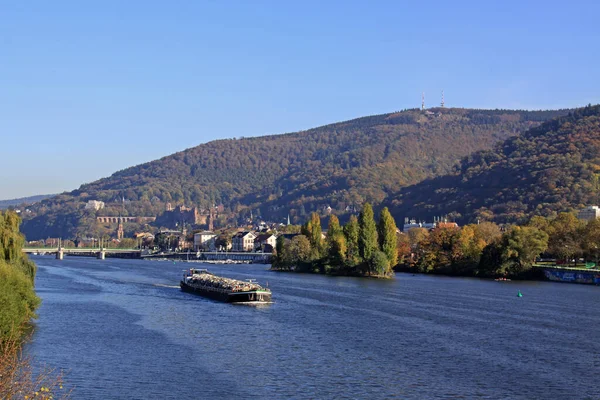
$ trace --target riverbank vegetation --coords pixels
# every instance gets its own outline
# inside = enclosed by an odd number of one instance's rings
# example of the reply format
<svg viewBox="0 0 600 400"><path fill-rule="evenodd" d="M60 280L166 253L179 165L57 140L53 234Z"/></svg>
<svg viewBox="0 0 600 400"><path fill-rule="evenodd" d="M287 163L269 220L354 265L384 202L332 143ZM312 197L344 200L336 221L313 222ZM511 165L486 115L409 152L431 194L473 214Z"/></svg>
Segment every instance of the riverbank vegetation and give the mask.
<svg viewBox="0 0 600 400"><path fill-rule="evenodd" d="M581 221L573 213L561 213L551 218L535 216L524 225L499 225L487 222L460 227L455 224L441 223L434 229L414 228L405 233L400 232L387 208L382 209L376 223L371 205L365 204L358 218L352 216L343 228L334 214L330 216L327 234L323 235L321 229L321 219L317 213L311 214L310 220L302 226L300 234L279 236L276 248L272 269L286 271L320 273L335 275L365 276L388 278L395 271L495 278L502 277L525 279L535 278L542 275L533 267L543 259L552 260L551 264L592 268L598 264L600 257L600 220Z"/></svg>
<svg viewBox="0 0 600 400"><path fill-rule="evenodd" d="M440 227L430 231L420 228L413 228L408 233L399 236L398 253L400 261L397 270L409 272L434 273L450 275L492 277L530 278L536 276L533 266L540 259L551 259L557 264L574 265L581 259L592 261L586 265L591 268L597 262L600 255L600 220L580 221L573 213L561 213L553 218L534 216L525 226L501 226L488 222L460 227Z"/></svg>
<svg viewBox="0 0 600 400"><path fill-rule="evenodd" d="M277 239L276 253L272 269L278 270L319 273L338 275L365 276L383 278L389 277L394 273L392 268L397 262L397 230L395 222L387 208L382 209L377 223L375 222L373 210L370 204L366 202L358 218L351 216L347 224L343 228L334 214L330 216L327 234L323 236L321 228L321 219L317 213L312 213L310 219L302 226L301 233L287 238L284 234Z"/></svg>
<svg viewBox="0 0 600 400"><path fill-rule="evenodd" d="M62 389L61 377L49 370L34 373L31 358L22 355L22 347L25 342L31 327L31 319L36 317L35 312L40 303L40 299L36 295L34 289L34 281L36 270L35 264L28 259L21 250L25 241L19 230L20 218L15 212L0 212L0 399L25 398L48 399L57 397L57 393Z"/></svg>

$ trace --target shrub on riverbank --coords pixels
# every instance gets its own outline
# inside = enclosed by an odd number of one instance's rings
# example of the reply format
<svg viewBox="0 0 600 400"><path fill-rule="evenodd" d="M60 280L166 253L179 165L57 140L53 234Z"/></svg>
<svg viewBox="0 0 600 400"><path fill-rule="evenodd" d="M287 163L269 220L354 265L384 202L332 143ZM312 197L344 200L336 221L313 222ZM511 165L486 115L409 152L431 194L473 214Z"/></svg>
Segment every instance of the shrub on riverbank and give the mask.
<svg viewBox="0 0 600 400"><path fill-rule="evenodd" d="M19 270L1 260L0 261L0 342L14 335L18 335L22 333L31 319L36 317L35 311L40 302L33 289L33 283L31 279Z"/></svg>
<svg viewBox="0 0 600 400"><path fill-rule="evenodd" d="M0 212L0 399L49 399L56 398L56 394L62 390L62 377L48 370L34 373L30 358L22 355L22 346L26 339L25 333L30 326L31 319L36 317L35 312L41 301L34 292L34 282L36 270L35 265L21 252L25 240L19 230L20 218L15 212ZM63 394L61 398L66 398L69 394Z"/></svg>
<svg viewBox="0 0 600 400"><path fill-rule="evenodd" d="M0 342L16 334L22 334L31 319L35 317L35 311L40 302L34 291L35 265L22 252L24 241L23 235L19 232L20 218L15 212L0 212Z"/></svg>

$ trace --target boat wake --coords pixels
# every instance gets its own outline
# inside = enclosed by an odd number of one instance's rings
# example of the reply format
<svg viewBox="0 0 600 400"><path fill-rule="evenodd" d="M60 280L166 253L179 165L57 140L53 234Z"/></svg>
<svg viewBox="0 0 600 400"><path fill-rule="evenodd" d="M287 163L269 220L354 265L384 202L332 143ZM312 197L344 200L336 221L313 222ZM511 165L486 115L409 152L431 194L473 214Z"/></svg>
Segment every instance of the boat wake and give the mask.
<svg viewBox="0 0 600 400"><path fill-rule="evenodd" d="M229 304L237 305L254 306L258 307L263 306L274 304L274 302L272 301L250 301L246 302L233 302Z"/></svg>
<svg viewBox="0 0 600 400"><path fill-rule="evenodd" d="M161 284L154 284L152 285L158 287L173 288L180 289L180 286Z"/></svg>

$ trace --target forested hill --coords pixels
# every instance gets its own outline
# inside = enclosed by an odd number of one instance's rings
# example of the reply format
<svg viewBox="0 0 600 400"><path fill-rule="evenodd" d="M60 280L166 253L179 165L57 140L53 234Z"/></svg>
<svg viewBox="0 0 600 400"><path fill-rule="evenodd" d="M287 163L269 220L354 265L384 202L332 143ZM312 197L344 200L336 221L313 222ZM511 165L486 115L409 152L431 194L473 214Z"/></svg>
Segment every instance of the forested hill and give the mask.
<svg viewBox="0 0 600 400"><path fill-rule="evenodd" d="M533 215L549 216L558 212L578 209L588 205L600 205L600 105L578 109L568 115L547 122L517 137L510 138L490 150L477 152L463 159L452 174L431 179L403 189L389 201L395 215L430 220L435 216L449 215L460 222L472 222L488 220L499 222L523 222Z"/></svg>
<svg viewBox="0 0 600 400"><path fill-rule="evenodd" d="M212 141L158 160L119 171L111 176L83 186L77 190L48 199L37 205L32 216L24 221L23 230L29 239L56 236L71 237L93 229L91 216L83 209L85 201L93 199L105 201L108 207L98 213L116 213L118 208L109 206L124 197L127 201L127 214L132 215L157 214L167 202L203 207L222 203L231 214L250 209L270 219L280 218L290 213L293 221L301 222L308 212L329 206L340 215L349 206L368 201L377 204L402 187L420 182L424 179L449 173L460 158L478 150L491 148L495 142L520 133L551 118L566 114L568 110L544 111L480 110L438 108L426 110L411 110L356 119L296 133L260 137Z"/></svg>

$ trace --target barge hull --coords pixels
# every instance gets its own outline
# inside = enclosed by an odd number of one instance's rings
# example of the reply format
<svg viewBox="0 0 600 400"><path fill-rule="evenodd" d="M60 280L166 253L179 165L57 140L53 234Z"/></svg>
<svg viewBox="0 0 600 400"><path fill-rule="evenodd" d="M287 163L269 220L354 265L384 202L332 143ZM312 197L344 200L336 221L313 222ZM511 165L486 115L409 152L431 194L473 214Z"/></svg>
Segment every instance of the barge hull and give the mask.
<svg viewBox="0 0 600 400"><path fill-rule="evenodd" d="M548 280L556 282L563 282L574 283L587 284L600 285L600 271L567 270L563 269L559 269L545 268L544 271L545 276Z"/></svg>
<svg viewBox="0 0 600 400"><path fill-rule="evenodd" d="M214 291L204 288L195 287L188 285L184 282L180 282L180 286L182 291L196 294L205 297L220 301L232 303L245 302L271 302L271 293L266 291L235 292L230 293L219 291Z"/></svg>

